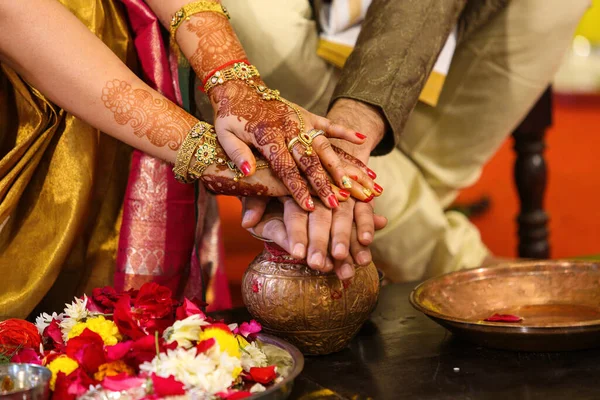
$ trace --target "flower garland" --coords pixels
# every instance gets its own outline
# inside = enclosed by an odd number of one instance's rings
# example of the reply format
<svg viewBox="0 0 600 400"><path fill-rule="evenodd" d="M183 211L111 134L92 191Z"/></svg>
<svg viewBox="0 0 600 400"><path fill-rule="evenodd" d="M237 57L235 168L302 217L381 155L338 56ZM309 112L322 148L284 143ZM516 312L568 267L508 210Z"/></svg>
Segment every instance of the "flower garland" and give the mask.
<svg viewBox="0 0 600 400"><path fill-rule="evenodd" d="M112 287L94 289L90 297L77 298L59 314L42 313L33 324L25 320L13 319L0 322L0 361L33 363L46 366L52 373L50 384L54 400L92 399L111 398L111 393L119 392L123 398L138 399L155 399L174 396L185 396L197 399L241 399L264 390L269 386L282 380L289 361L279 356L255 337L262 327L255 321L229 325L206 316L195 302L188 299L179 302L173 298L170 290L155 283L146 283L138 290L118 292Z"/></svg>

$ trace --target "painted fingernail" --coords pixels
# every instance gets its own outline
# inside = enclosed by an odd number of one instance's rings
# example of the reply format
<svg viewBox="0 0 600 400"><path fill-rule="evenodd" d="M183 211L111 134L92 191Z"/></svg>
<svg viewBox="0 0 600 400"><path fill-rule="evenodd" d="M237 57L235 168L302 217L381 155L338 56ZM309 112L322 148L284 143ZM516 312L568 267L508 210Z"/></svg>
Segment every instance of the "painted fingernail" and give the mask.
<svg viewBox="0 0 600 400"><path fill-rule="evenodd" d="M357 132L355 134L360 140L361 138L361 140L366 138L367 136L361 133Z"/></svg>
<svg viewBox="0 0 600 400"><path fill-rule="evenodd" d="M368 197L372 196L372 192L371 190L367 188L363 188L362 191L365 196Z"/></svg>
<svg viewBox="0 0 600 400"><path fill-rule="evenodd" d="M377 176L375 172L368 168L367 167L367 172L368 176L372 179L375 179Z"/></svg>
<svg viewBox="0 0 600 400"><path fill-rule="evenodd" d="M310 210L314 210L315 206L314 207L314 203L311 197L310 197L306 200L305 204L307 209L308 208Z"/></svg>
<svg viewBox="0 0 600 400"><path fill-rule="evenodd" d="M251 171L251 167L249 163L250 162L244 161L241 166L240 168L244 174L246 176L250 175Z"/></svg>
<svg viewBox="0 0 600 400"><path fill-rule="evenodd" d="M370 251L363 250L358 253L356 257L356 262L360 265L366 265L370 263L371 261Z"/></svg>
<svg viewBox="0 0 600 400"><path fill-rule="evenodd" d="M334 256L339 257L345 257L347 252L345 244L339 243L335 246L334 251Z"/></svg>
<svg viewBox="0 0 600 400"><path fill-rule="evenodd" d="M341 180L342 184L343 187L347 189L352 188L352 183L349 177L347 176L343 176Z"/></svg>
<svg viewBox="0 0 600 400"><path fill-rule="evenodd" d="M383 192L383 188L379 185L376 183L374 183L374 189L377 193L381 194Z"/></svg>
<svg viewBox="0 0 600 400"><path fill-rule="evenodd" d="M339 192L340 195L345 198L349 197L351 193L349 193L351 192L345 189L340 189Z"/></svg>
<svg viewBox="0 0 600 400"><path fill-rule="evenodd" d="M335 208L339 206L339 203L335 195L334 194L330 194L327 199L329 204L331 208Z"/></svg>
<svg viewBox="0 0 600 400"><path fill-rule="evenodd" d="M310 261L311 266L316 267L322 268L323 264L323 257L321 253L320 252L316 252L311 256Z"/></svg>
<svg viewBox="0 0 600 400"><path fill-rule="evenodd" d="M373 194L364 200L363 201L363 202L368 203L373 200L375 196Z"/></svg>
<svg viewBox="0 0 600 400"><path fill-rule="evenodd" d="M349 264L345 264L341 266L340 273L341 279L345 280L348 279L352 278L354 275L354 268Z"/></svg>
<svg viewBox="0 0 600 400"><path fill-rule="evenodd" d="M305 254L305 246L301 243L297 243L294 247L292 253L293 256L297 258L304 258Z"/></svg>
<svg viewBox="0 0 600 400"><path fill-rule="evenodd" d="M358 179L357 175L350 175L350 179L351 178L355 181L359 180Z"/></svg>

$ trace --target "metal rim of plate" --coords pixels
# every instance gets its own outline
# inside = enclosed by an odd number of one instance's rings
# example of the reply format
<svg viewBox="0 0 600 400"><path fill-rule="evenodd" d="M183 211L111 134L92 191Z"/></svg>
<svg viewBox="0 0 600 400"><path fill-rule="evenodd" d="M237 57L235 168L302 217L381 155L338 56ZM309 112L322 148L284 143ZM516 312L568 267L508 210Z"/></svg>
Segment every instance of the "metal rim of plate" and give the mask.
<svg viewBox="0 0 600 400"><path fill-rule="evenodd" d="M295 380L304 368L304 357L297 347L275 336L263 333L259 333L256 338L265 343L279 347L283 349L289 353L293 359L294 365L287 376L280 382L270 387L266 390L250 397L249 399L258 399L281 398L275 396L280 393L285 386L290 385L292 388Z"/></svg>
<svg viewBox="0 0 600 400"><path fill-rule="evenodd" d="M557 269L580 265L580 266L593 265L598 266L598 262L578 260L545 260L543 261L526 261L511 263L504 263L491 267L468 269L446 273L429 279L416 286L409 295L409 302L414 308L459 337L471 342L488 347L507 350L526 351L566 351L600 347L600 319L587 320L572 324L567 323L548 326L530 326L513 323L509 323L469 320L438 312L424 305L419 298L420 293L435 282L464 274L482 274L500 267L515 266L525 269L540 264L548 264Z"/></svg>

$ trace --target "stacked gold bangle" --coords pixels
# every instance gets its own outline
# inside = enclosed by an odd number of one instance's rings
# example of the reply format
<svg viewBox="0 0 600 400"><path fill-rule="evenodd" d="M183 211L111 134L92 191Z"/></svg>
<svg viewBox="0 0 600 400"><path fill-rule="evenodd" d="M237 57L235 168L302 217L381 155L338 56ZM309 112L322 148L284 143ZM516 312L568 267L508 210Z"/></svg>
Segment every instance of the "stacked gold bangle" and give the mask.
<svg viewBox="0 0 600 400"><path fill-rule="evenodd" d="M182 183L191 183L201 178L205 170L214 163L225 166L234 173L233 180L237 182L245 176L234 163L230 160L218 142L215 130L211 125L203 121L199 121L190 130L178 152L173 172L176 180ZM266 169L270 166L264 161L259 161L256 166L256 170Z"/></svg>
<svg viewBox="0 0 600 400"><path fill-rule="evenodd" d="M198 1L187 4L180 9L172 16L170 24L170 41L171 47L178 55L181 62L186 59L180 55L179 49L175 38L177 30L185 20L189 20L192 15L202 12L212 12L220 14L229 19L231 18L226 8L219 3L211 1Z"/></svg>

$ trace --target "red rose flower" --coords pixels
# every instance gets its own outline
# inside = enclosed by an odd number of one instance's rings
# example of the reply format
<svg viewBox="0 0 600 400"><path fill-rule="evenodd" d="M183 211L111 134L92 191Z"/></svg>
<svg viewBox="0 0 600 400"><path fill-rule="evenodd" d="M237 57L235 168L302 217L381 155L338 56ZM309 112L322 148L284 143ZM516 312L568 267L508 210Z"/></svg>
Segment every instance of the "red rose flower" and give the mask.
<svg viewBox="0 0 600 400"><path fill-rule="evenodd" d="M88 376L82 368L79 368L67 375L62 372L58 372L54 391L52 397L53 400L73 400L77 397L82 395L88 391L90 386L96 383L93 379Z"/></svg>
<svg viewBox="0 0 600 400"><path fill-rule="evenodd" d="M120 294L112 287L107 286L102 288L96 288L92 290L92 295L90 299L102 313L112 313L114 309L116 303L123 294Z"/></svg>
<svg viewBox="0 0 600 400"><path fill-rule="evenodd" d="M131 309L131 303L129 295L125 295L117 301L114 309L113 320L119 330L119 332L135 340L145 336L145 334L134 318Z"/></svg>
<svg viewBox="0 0 600 400"><path fill-rule="evenodd" d="M276 367L274 364L273 366L261 367L252 367L249 372L251 379L256 382L263 384L268 384L274 380L277 376L275 369Z"/></svg>
<svg viewBox="0 0 600 400"><path fill-rule="evenodd" d="M13 350L19 347L32 349L39 351L41 341L41 337L35 325L27 321L19 319L10 319L0 322L0 350L4 348L9 351Z"/></svg>
<svg viewBox="0 0 600 400"><path fill-rule="evenodd" d="M78 362L88 373L92 374L98 370L98 367L106 362L105 354L103 349L104 345L103 341L100 335L86 328L79 336L69 339L66 346L66 354L70 357Z"/></svg>
<svg viewBox="0 0 600 400"><path fill-rule="evenodd" d="M59 323L56 319L53 319L49 325L45 329L43 333L43 337L47 344L51 345L55 349L61 352L64 348L64 342L62 337L62 333L60 328Z"/></svg>
<svg viewBox="0 0 600 400"><path fill-rule="evenodd" d="M183 384L175 379L174 376L170 376L167 378L160 377L153 373L151 376L151 378L153 385L154 393L160 397L164 397L182 395L186 394Z"/></svg>
<svg viewBox="0 0 600 400"><path fill-rule="evenodd" d="M143 284L136 298L133 302L133 306L136 314L140 320L159 319L172 316L174 303L171 290L154 282L153 282Z"/></svg>
<svg viewBox="0 0 600 400"><path fill-rule="evenodd" d="M186 298L184 298L183 304L176 309L176 319L181 320L186 318L192 315L196 315L196 314L200 315L203 320L205 317L205 315L195 303Z"/></svg>

